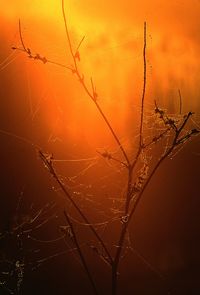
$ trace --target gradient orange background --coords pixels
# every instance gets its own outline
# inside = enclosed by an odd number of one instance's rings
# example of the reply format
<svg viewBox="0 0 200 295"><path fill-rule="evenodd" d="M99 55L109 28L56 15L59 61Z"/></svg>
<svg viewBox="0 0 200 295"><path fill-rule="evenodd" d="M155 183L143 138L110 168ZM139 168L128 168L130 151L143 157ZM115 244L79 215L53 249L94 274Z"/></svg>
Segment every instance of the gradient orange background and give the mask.
<svg viewBox="0 0 200 295"><path fill-rule="evenodd" d="M100 102L113 123L120 134L127 134L126 128L130 123L135 125L137 121L137 114L132 118L132 109L137 112L140 100L143 78L142 50L143 44L143 21L147 22L148 29L147 40L147 80L148 89L146 99L147 110L153 108L153 99L157 100L172 112L176 112L179 103L178 90L180 88L183 98L183 107L184 111L199 109L199 50L198 17L200 6L199 1L124 1L66 1L66 11L74 49L84 35L85 39L81 47L81 68L87 82L90 83L90 76L95 82ZM15 61L18 72L15 78L25 76L29 84L29 97L31 101L30 112L35 114L37 103L35 95L40 103L45 95L48 102L45 106L49 128L61 135L66 131L66 107L68 120L71 124L68 129L69 134L80 136L80 125L84 127L83 136L90 140L95 137L95 132L90 131L88 127L92 124L99 130L101 124L95 110L74 77L61 68L50 65L44 65L27 59L21 52L15 52L16 60ZM45 56L51 60L70 65L71 61L65 35L61 7L61 3L57 1L17 1L9 3L1 0L1 22L3 27L4 45L10 53L9 45L20 45L18 30L18 19L21 18L23 35L26 45L34 52ZM6 54L1 58L4 60Z"/></svg>
<svg viewBox="0 0 200 295"><path fill-rule="evenodd" d="M28 59L24 53L10 50L12 46L21 46L17 21L21 19L24 42L34 53L39 53L51 60L68 65L72 63L65 34L60 1L19 0L11 1L0 0L0 101L1 123L0 130L9 132L13 135L1 133L2 147L2 197L2 220L13 213L13 203L23 186L27 200L41 201L55 200L55 192L51 190L52 184L48 174L43 170L30 145L19 139L15 135L39 145L46 151L52 152L57 159L64 159L82 157L95 157L97 149L108 149L115 151L116 145L94 106L75 77L69 72L57 66ZM143 84L143 22L147 21L147 91L145 106L148 114L154 109L154 99L172 114L179 110L178 88L183 96L183 112L196 111L195 127L199 127L200 95L200 60L199 56L200 42L200 2L196 0L162 1L155 0L149 1L122 1L72 0L66 2L66 12L74 49L84 35L85 39L80 49L81 59L80 67L88 84L92 76L97 88L99 102L129 153L135 149L135 139L138 133L138 125L140 101ZM142 251L153 265L172 275L182 273L187 278L192 268L191 278L197 276L199 257L199 210L199 180L200 148L199 139L195 138L193 144L189 144L173 161L167 161L153 181L135 217L133 227L136 246ZM118 192L119 188L115 181L123 181L112 167L101 163L97 166L99 170L89 169L87 175L80 179L88 184L93 183L97 193L97 199L106 198L108 193L112 195ZM87 166L74 166L59 162L56 167L62 176L77 174ZM130 270L133 261L135 274L145 268L133 257L126 269ZM131 278L132 272L128 271L123 278L124 286ZM108 200L104 206L108 209ZM90 204L89 211L94 208Z"/></svg>

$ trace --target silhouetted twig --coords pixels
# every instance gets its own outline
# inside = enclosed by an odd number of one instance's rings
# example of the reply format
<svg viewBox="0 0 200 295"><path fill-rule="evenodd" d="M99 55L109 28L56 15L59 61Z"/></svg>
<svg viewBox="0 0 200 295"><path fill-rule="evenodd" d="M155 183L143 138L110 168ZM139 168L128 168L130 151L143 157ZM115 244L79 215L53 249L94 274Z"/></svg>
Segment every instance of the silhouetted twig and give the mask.
<svg viewBox="0 0 200 295"><path fill-rule="evenodd" d="M112 263L112 258L104 242L99 235L92 224L73 199L69 192L67 190L64 185L59 178L53 166L52 161L51 162L52 157L47 155L40 150L39 149L39 154L44 164L47 168L58 184L67 198L68 198L74 207L83 219L88 225L93 233L104 249L108 257L108 260L111 265Z"/></svg>
<svg viewBox="0 0 200 295"><path fill-rule="evenodd" d="M182 112L182 97L180 89L178 90L179 98L179 113L181 116Z"/></svg>
<svg viewBox="0 0 200 295"><path fill-rule="evenodd" d="M74 229L73 225L66 211L64 211L64 213L66 220L70 227L72 234L74 242L78 252L83 266L86 273L91 284L93 288L94 294L98 295L98 292L92 276L90 272L86 261L83 254L80 246L75 232Z"/></svg>
<svg viewBox="0 0 200 295"><path fill-rule="evenodd" d="M80 73L78 65L77 60L80 61L80 55L77 49L74 53L72 46L71 39L69 33L66 16L64 4L65 0L62 0L62 11L65 27L66 34L69 47L71 55L73 60L74 66L73 72L77 77L82 86L86 93L92 100L93 101L102 117L110 131L118 145L126 161L128 166L130 165L130 161L124 148L110 123L102 109L99 104L97 100L97 95L96 90L94 93L94 87L92 79L91 78L92 86L92 92L90 91L85 82L85 80L84 75ZM78 48L80 47L79 45Z"/></svg>

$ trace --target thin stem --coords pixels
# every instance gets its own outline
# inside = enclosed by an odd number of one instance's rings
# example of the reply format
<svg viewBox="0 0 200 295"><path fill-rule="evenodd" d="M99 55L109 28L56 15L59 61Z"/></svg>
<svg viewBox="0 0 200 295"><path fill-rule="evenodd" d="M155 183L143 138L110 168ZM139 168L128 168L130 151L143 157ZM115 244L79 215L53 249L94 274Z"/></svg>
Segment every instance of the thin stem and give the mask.
<svg viewBox="0 0 200 295"><path fill-rule="evenodd" d="M142 196L148 185L158 169L162 162L171 154L175 147L174 143L168 150L160 159L155 166L147 180L142 189L136 200L132 209L130 213L128 222L126 223L129 223L130 222L133 215L140 201Z"/></svg>
<svg viewBox="0 0 200 295"><path fill-rule="evenodd" d="M56 65L64 68L71 71L72 73L73 69L69 66L67 66L63 64L50 60L45 57L43 57L38 54L33 54L29 48L26 48L23 37L22 32L21 26L21 22L19 18L19 31L20 39L22 46L22 48L14 47L12 47L12 49L19 50L27 53L29 58L35 59L42 61L44 63L48 63ZM81 45L80 43L79 47Z"/></svg>
<svg viewBox="0 0 200 295"><path fill-rule="evenodd" d="M62 67L68 70L72 71L72 68L69 66L67 66L63 64L57 62L47 59L46 62L52 64Z"/></svg>
<svg viewBox="0 0 200 295"><path fill-rule="evenodd" d="M101 153L102 152L97 151L97 153L98 153L103 157L109 160L112 160L119 163L129 169L129 168L126 163L114 157L113 156L112 154L106 151Z"/></svg>
<svg viewBox="0 0 200 295"><path fill-rule="evenodd" d="M129 221L129 217L128 215L131 198L131 190L133 174L134 169L138 161L143 148L143 132L144 110L144 103L146 91L146 44L147 46L146 37L146 22L144 22L144 37L143 58L143 67L144 71L143 82L143 86L141 104L141 110L140 127L139 134L140 134L138 150L135 159L132 164L129 164L128 169L128 176L127 187L126 200L124 214L125 220ZM112 295L115 295L117 291L117 272L120 259L120 257L123 245L125 239L126 231L128 226L128 222L123 222L122 225L121 234L119 239L118 246L114 260L112 270Z"/></svg>
<svg viewBox="0 0 200 295"><path fill-rule="evenodd" d="M134 161L129 165L127 189L126 199L125 208L125 213L123 214L127 215L128 214L131 197L131 188L133 173L135 167L138 161L144 145L143 140L143 131L144 111L144 105L146 90L146 71L147 73L146 66L147 68L146 59L146 54L147 40L146 36L147 26L145 21L144 23L144 37L143 56L143 85L141 103L141 110L140 125L139 136L140 134L139 140L139 144L137 153Z"/></svg>
<svg viewBox="0 0 200 295"><path fill-rule="evenodd" d="M182 143L182 139L178 139L179 136L181 132L187 123L190 117L191 115L192 117L192 112L189 112L185 117L183 121L183 122L179 128L173 129L175 131L171 146L169 148L161 157L158 161L141 190L138 196L135 201L132 209L130 213L127 217L126 222L123 223L122 226L121 234L119 239L117 251L114 259L113 266L112 271L113 269L112 278L112 295L115 295L117 291L117 272L120 260L120 258L124 242L125 242L125 237L128 227L135 212L145 191L156 172L164 160L171 154L178 144ZM185 140L189 139L191 136L196 134L200 131L196 130L192 130L189 134L182 138Z"/></svg>
<svg viewBox="0 0 200 295"><path fill-rule="evenodd" d="M108 261L110 264L111 265L113 261L113 260L105 244L102 239L97 232L92 224L89 220L76 203L73 199L69 193L66 189L64 185L59 178L55 170L52 165L51 161L49 162L46 158L42 151L39 151L39 154L41 158L44 163L48 168L50 172L66 196L70 201L79 214L88 225L91 230L96 237L98 241L99 241L108 257Z"/></svg>
<svg viewBox="0 0 200 295"><path fill-rule="evenodd" d="M94 228L92 224L82 211L77 205L67 191L64 186L56 175L55 178L58 183L62 189L65 194L66 195L67 195L73 205L79 213L80 215L83 219L88 225L95 236L102 246L109 259L110 264L112 264L112 258L105 244L97 232Z"/></svg>
<svg viewBox="0 0 200 295"><path fill-rule="evenodd" d="M95 104L100 113L104 120L111 132L114 138L122 152L126 161L128 166L130 166L130 162L126 152L125 151L119 139L111 125L108 120L101 108L97 101L94 101Z"/></svg>
<svg viewBox="0 0 200 295"><path fill-rule="evenodd" d="M158 135L152 138L154 139L150 140L150 142L144 145L144 149L145 149L151 145L156 143L166 135L170 130L170 128L168 128L166 129Z"/></svg>
<svg viewBox="0 0 200 295"><path fill-rule="evenodd" d="M129 223L137 207L144 192L149 183L157 170L161 164L173 151L178 144L181 139L179 140L178 141L178 137L181 131L182 131L189 119L192 114L192 112L189 112L185 118L181 126L177 131L174 136L174 140L173 140L170 148L164 154L160 159L155 166L146 182L141 191L134 204L134 206L130 213L129 218L127 224ZM185 136L186 140L187 139L191 137L193 135L193 132L192 132ZM195 131L194 134L197 132L199 131Z"/></svg>
<svg viewBox="0 0 200 295"><path fill-rule="evenodd" d="M82 86L86 92L86 93L92 100L95 104L98 110L110 131L121 151L125 159L127 164L126 167L130 166L130 161L126 152L121 142L115 132L109 121L104 113L102 109L96 100L96 93L92 92L91 93L88 87L87 87L84 81L84 77L80 74L77 63L77 51L80 47L85 37L82 38L77 48L75 54L73 50L71 39L69 33L64 5L64 0L62 0L62 11L64 22L67 39L70 51L70 53L72 57L74 65L74 68L72 68L63 64L56 62L50 60L37 54L33 55L30 50L30 49L26 48L23 39L21 29L21 24L19 19L19 26L20 38L23 49L17 48L18 47L13 47L13 49L15 49L23 51L27 53L30 58L36 59L41 61L44 63L50 63L65 68L69 70L77 76Z"/></svg>
<svg viewBox="0 0 200 295"><path fill-rule="evenodd" d="M179 113L181 116L182 110L182 97L180 89L178 89L179 99Z"/></svg>
<svg viewBox="0 0 200 295"><path fill-rule="evenodd" d="M175 131L175 135L173 143L174 145L178 145L179 141L180 141L181 143L181 139L179 140L178 139L180 134L187 123L189 119L193 114L192 112L189 112L184 118L182 123L180 127L178 128L176 127Z"/></svg>
<svg viewBox="0 0 200 295"><path fill-rule="evenodd" d="M87 275L93 289L94 293L94 294L98 295L98 292L94 281L92 276L90 272L84 256L83 254L77 238L73 225L66 211L64 211L64 214L68 224L69 224L73 237L74 242L80 257L82 264Z"/></svg>
<svg viewBox="0 0 200 295"><path fill-rule="evenodd" d="M143 145L143 129L144 111L144 104L146 89L146 44L147 46L146 37L146 22L144 22L144 39L143 56L143 67L144 71L143 82L143 87L141 103L141 110L140 127L140 132L139 147L142 147Z"/></svg>
<svg viewBox="0 0 200 295"><path fill-rule="evenodd" d="M26 49L25 44L23 40L21 28L21 22L19 18L19 31L21 43L24 50L25 51L27 52L27 47Z"/></svg>
<svg viewBox="0 0 200 295"><path fill-rule="evenodd" d="M95 96L93 92L90 92L89 88L86 85L84 81L84 76L80 74L79 69L77 64L76 53L74 53L72 46L71 38L70 37L67 22L64 4L64 2L66 1L62 0L62 11L67 39L71 55L73 59L74 65L74 72L78 78L82 86L86 93L92 100L95 104L98 110L106 124L115 140L121 151L126 161L128 166L130 166L130 162L126 152L122 144L119 139L110 123L99 104L98 103ZM94 85L92 88L94 89Z"/></svg>
<svg viewBox="0 0 200 295"><path fill-rule="evenodd" d="M125 237L127 230L128 227L138 205L148 185L155 174L157 170L161 164L164 160L164 159L168 157L168 156L173 150L175 146L173 145L160 159L154 168L152 172L142 189L134 204L134 206L130 213L129 218L128 216L127 222L122 224L122 228L120 237L117 245L118 245L117 251L115 257L113 264L112 281L112 295L116 295L117 291L117 272L120 260L121 253L123 248L124 240L125 242Z"/></svg>
<svg viewBox="0 0 200 295"><path fill-rule="evenodd" d="M85 36L83 36L76 49L76 53L78 51L83 42L85 38Z"/></svg>
<svg viewBox="0 0 200 295"><path fill-rule="evenodd" d="M69 33L67 21L66 17L65 8L64 6L65 2L66 1L62 0L62 13L64 21L65 28L65 32L67 37L68 44L69 46L70 52L72 56L75 67L76 71L77 69L77 64L75 56L73 50L71 40Z"/></svg>
<svg viewBox="0 0 200 295"><path fill-rule="evenodd" d="M133 166L129 168L128 175L127 188L126 199L125 208L124 215L127 216L129 210L129 206L131 198L131 189L132 185L133 171L134 166ZM137 160L139 157L138 155Z"/></svg>

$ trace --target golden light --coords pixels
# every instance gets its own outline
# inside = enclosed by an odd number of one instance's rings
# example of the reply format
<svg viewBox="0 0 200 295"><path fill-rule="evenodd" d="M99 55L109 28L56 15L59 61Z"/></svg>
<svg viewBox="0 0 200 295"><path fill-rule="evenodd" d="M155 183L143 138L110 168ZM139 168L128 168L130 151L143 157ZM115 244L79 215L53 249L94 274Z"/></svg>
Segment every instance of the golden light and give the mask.
<svg viewBox="0 0 200 295"><path fill-rule="evenodd" d="M50 224L49 231L66 228L62 239L66 242L69 234L70 252L78 249L73 232L69 222L71 218L81 243L81 247L90 260L99 280L98 285L103 289L111 277L110 269L118 277L118 264L123 256L124 277L120 269L121 290L135 287L135 282L148 290L148 283L154 288L153 276L161 269L174 287L173 274L181 268L187 277L185 262L190 272L194 260L184 262L185 249L181 246L186 228L196 222L190 207L194 206L198 192L198 168L199 151L188 156L184 149L177 162L166 160L174 157L189 140L198 133L200 126L197 119L200 109L200 61L199 57L200 39L200 2L193 0L166 1L154 0L65 0L65 9L68 30L66 30L62 9L62 0L0 0L0 78L1 120L0 133L2 137L3 163L2 174L5 202L9 199L15 216L8 223L6 218L6 235L15 234L11 223L16 219L17 242L20 247L19 257L23 252L21 233L30 240L29 231L18 225L17 215L23 199L32 203L29 210L33 210L32 201L40 203L47 200L47 207L55 203L59 208L55 215L55 229ZM74 276L76 285L79 275L70 268L63 271L63 284L70 283L70 275ZM42 210L26 223L33 227L32 221L47 214ZM135 215L136 206L146 193L147 198ZM71 216L63 226L63 207ZM144 281L139 278L140 268L144 274L153 271ZM96 258L105 262L106 272L96 262ZM95 235L89 240L90 233L98 231L101 238ZM188 244L190 233L184 237L189 251ZM110 250L105 252L101 239ZM142 255L137 255L137 241ZM62 225L57 226L58 217L62 219ZM52 250L57 250L54 237ZM166 280L159 279L166 289ZM181 217L186 221L181 228ZM130 228L130 233L126 238L126 231ZM37 242L48 242L41 238ZM177 273L178 285L181 277ZM40 255L37 249L33 255ZM13 260L12 264L14 268L17 262ZM126 257L130 249L130 258ZM61 277L61 270L56 276ZM196 239L196 228L193 233ZM40 266L41 259L36 263Z"/></svg>
<svg viewBox="0 0 200 295"><path fill-rule="evenodd" d="M88 1L65 1L65 7L70 34L74 50L84 35L85 39L80 49L80 68L88 85L92 76L98 93L99 101L120 134L127 135L127 124L136 124L136 119L130 118L131 110L139 108L143 79L143 63L142 58L143 36L143 22L147 21L148 28L147 45L147 56L148 60L147 69L148 90L146 99L147 107L153 107L152 101L156 98L168 106L173 105L174 111L178 103L178 88L182 91L184 98L189 92L193 93L193 97L183 103L186 109L197 104L196 98L198 86L198 43L193 25L188 23L186 17L187 8L189 4L185 1L179 4L168 2L163 3L161 8L159 1L125 1ZM100 137L101 120L97 114L94 106L85 93L78 81L72 74L61 67L47 64L43 65L28 59L19 52L20 58L19 66L23 75L28 75L32 96L32 108L36 110L36 105L46 97L45 107L46 119L52 130L56 133L62 132L80 136L80 132L88 141L95 140L99 137L99 144L104 136L109 137L106 131ZM33 52L38 53L55 62L67 65L72 63L65 32L61 6L61 1L20 1L10 2L0 0L4 8L1 21L4 25L6 38L15 45L21 46L18 31L18 19L21 19L24 42ZM197 3L190 13L192 18L196 16ZM181 31L179 20L183 25L183 31Z"/></svg>

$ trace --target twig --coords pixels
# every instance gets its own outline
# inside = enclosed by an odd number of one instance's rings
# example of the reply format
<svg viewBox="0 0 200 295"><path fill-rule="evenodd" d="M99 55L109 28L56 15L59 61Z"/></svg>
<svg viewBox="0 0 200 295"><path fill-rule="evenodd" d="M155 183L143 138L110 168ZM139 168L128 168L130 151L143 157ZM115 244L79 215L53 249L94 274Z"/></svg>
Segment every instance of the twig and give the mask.
<svg viewBox="0 0 200 295"><path fill-rule="evenodd" d="M113 156L112 154L107 151L102 152L98 151L96 152L98 153L103 157L106 159L111 160L112 160L119 163L127 168L128 168L127 164L124 162L114 157Z"/></svg>
<svg viewBox="0 0 200 295"><path fill-rule="evenodd" d="M69 224L73 237L74 242L78 252L83 266L85 271L92 286L94 293L94 294L98 295L98 292L92 276L90 272L87 264L81 249L75 232L74 229L73 225L66 211L64 211L64 214L68 224Z"/></svg>
<svg viewBox="0 0 200 295"><path fill-rule="evenodd" d="M26 48L23 38L21 28L21 23L19 19L19 26L20 38L22 45L23 49L16 47L12 47L12 49L17 50L15 49L20 50L27 53L29 58L42 61L44 64L47 63L55 64L55 65L66 68L66 69L71 71L72 73L76 75L80 82L87 95L92 99L96 106L103 119L108 127L111 133L119 147L126 161L128 167L129 165L130 167L130 161L126 152L121 142L115 132L109 121L104 113L102 109L97 101L97 93L93 91L95 89L92 89L92 93L86 85L84 81L84 77L79 71L79 69L77 63L77 58L80 62L80 56L78 51L77 51L80 47L85 37L85 36L82 38L75 52L73 50L71 40L69 33L64 6L64 0L62 0L62 10L65 27L66 34L69 47L71 56L72 56L73 61L74 65L74 68L65 65L60 63L56 62L50 60L45 57L43 57L39 54L32 54L30 48Z"/></svg>
<svg viewBox="0 0 200 295"><path fill-rule="evenodd" d="M139 141L138 150L135 158L128 168L128 175L127 190L126 199L124 216L127 216L131 199L131 189L133 174L133 172L137 164L140 157L140 155L144 147L143 138L144 109L144 103L146 91L146 51L147 43L146 36L147 26L145 21L144 24L144 30L143 34L144 36L143 55L143 86L141 104L140 124L139 135Z"/></svg>
<svg viewBox="0 0 200 295"><path fill-rule="evenodd" d="M182 97L180 89L178 89L179 99L179 113L181 116L182 112Z"/></svg>
<svg viewBox="0 0 200 295"><path fill-rule="evenodd" d="M42 56L39 54L38 53L34 54L32 52L30 49L31 48L26 47L25 44L22 33L21 24L20 18L19 20L19 31L20 39L22 47L23 48L19 48L14 46L11 48L14 50L24 51L23 52L27 53L28 57L35 60L38 60L44 63L44 64L48 63L56 65L64 68L73 72L73 69L69 66L67 66L63 64L47 59L46 57Z"/></svg>
<svg viewBox="0 0 200 295"><path fill-rule="evenodd" d="M24 51L28 53L28 51L25 45L22 35L21 26L21 22L19 18L19 31L21 43L24 50Z"/></svg>
<svg viewBox="0 0 200 295"><path fill-rule="evenodd" d="M145 149L151 145L156 143L166 135L170 130L169 126L167 129L166 129L158 135L153 137L152 140L149 141L149 143L143 145L145 146L143 148Z"/></svg>
<svg viewBox="0 0 200 295"><path fill-rule="evenodd" d="M76 203L73 199L70 194L67 190L64 185L59 178L54 168L53 167L51 159L48 159L44 153L40 150L39 149L39 154L43 162L62 190L65 195L70 201L74 207L83 219L89 226L91 230L104 249L106 254L108 255L108 258L110 262L111 265L113 261L113 260L105 244L102 239L97 232L92 224L89 220Z"/></svg>
<svg viewBox="0 0 200 295"><path fill-rule="evenodd" d="M140 132L139 147L141 148L143 145L143 129L144 111L144 102L146 90L146 48L147 44L146 39L146 22L144 22L144 39L143 56L143 67L144 71L143 82L143 87L141 103L141 111L140 128Z"/></svg>
<svg viewBox="0 0 200 295"><path fill-rule="evenodd" d="M129 215L128 213L131 199L132 191L132 184L133 172L136 165L139 159L141 153L143 149L143 132L144 110L144 103L146 91L146 48L147 44L146 39L146 22L144 22L144 37L143 58L143 67L144 71L143 82L143 86L141 104L141 110L140 127L139 134L140 134L138 150L135 158L133 162L134 163L129 164L128 169L128 174L127 189L125 206L124 213L124 217L123 215L121 219L122 221L122 226L119 240L117 245L117 249L114 260L112 270L112 295L115 295L117 291L117 276L120 257L123 245L125 239L126 231L128 225Z"/></svg>
<svg viewBox="0 0 200 295"><path fill-rule="evenodd" d="M190 137L199 133L199 130L193 129L185 136L180 139L178 139L178 137L188 121L190 117L194 113L190 112L185 116L183 122L179 128L178 129L176 125L174 136L174 139L173 139L170 147L164 153L160 158L145 183L135 201L133 207L130 212L131 213L126 216L126 219L124 223L123 221L122 229L118 244L118 249L115 256L113 266L113 295L116 294L117 274L118 265L120 261L120 257L125 239L126 232L136 210L145 191L152 179L158 169L164 160L173 152L177 145L178 145L189 139Z"/></svg>
<svg viewBox="0 0 200 295"><path fill-rule="evenodd" d="M85 36L83 36L76 49L76 51L77 53L79 49L83 42L85 38Z"/></svg>
<svg viewBox="0 0 200 295"><path fill-rule="evenodd" d="M70 37L68 28L66 16L64 4L64 2L66 1L62 0L62 12L64 21L66 36L67 36L67 40L74 65L73 73L76 74L76 75L80 82L87 95L90 97L95 104L98 110L109 129L114 138L118 145L126 161L128 166L130 166L130 161L124 148L122 144L119 139L110 123L102 109L98 103L96 97L96 93L94 96L94 88L92 85L92 93L89 89L86 84L84 80L84 76L80 73L77 62L77 59L76 52L74 53L72 46L71 38Z"/></svg>

